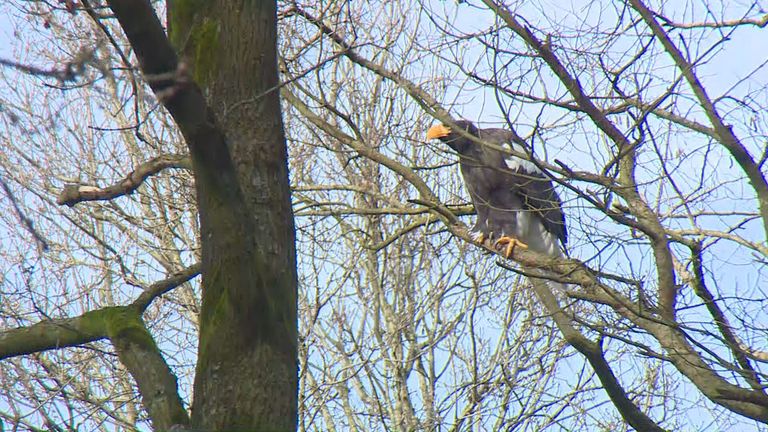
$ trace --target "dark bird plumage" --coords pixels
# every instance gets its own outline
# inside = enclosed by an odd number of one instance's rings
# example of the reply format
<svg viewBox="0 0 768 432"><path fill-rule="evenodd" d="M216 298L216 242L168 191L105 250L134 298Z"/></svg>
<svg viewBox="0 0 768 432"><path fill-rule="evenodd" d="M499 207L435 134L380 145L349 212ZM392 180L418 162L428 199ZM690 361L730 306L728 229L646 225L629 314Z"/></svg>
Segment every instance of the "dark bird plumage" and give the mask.
<svg viewBox="0 0 768 432"><path fill-rule="evenodd" d="M510 256L515 244L552 256L563 256L558 240L564 247L567 241L567 231L561 201L551 182L537 166L530 161L481 144L453 130L445 125L434 125L427 133L427 139L438 138L458 153L461 172L477 213L477 221L473 229L473 236L481 241L495 239L497 243L509 244L506 255ZM512 132L502 129L479 129L469 121L461 120L454 123L471 135L505 149L525 153L513 140Z"/></svg>

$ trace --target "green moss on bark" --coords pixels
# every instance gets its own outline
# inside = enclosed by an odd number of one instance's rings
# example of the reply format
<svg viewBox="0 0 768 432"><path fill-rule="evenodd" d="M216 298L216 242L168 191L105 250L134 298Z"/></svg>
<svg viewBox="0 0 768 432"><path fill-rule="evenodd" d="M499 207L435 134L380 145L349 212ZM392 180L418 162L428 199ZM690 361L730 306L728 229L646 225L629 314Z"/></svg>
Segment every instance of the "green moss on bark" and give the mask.
<svg viewBox="0 0 768 432"><path fill-rule="evenodd" d="M208 315L200 317L201 322L205 321L207 325L200 325L200 343L198 349L198 357L203 360L208 359L208 349L211 341L215 342L217 339L210 335L215 334L220 324L232 318L232 313L227 289L213 290L208 289L209 292L214 291L217 297L215 302L210 302L214 305L206 311ZM223 348L214 344L213 349L217 350Z"/></svg>
<svg viewBox="0 0 768 432"><path fill-rule="evenodd" d="M150 350L159 351L151 335L148 331L138 311L129 307L111 307L103 310L103 317L108 337L112 340L127 340L133 343L140 344L145 349Z"/></svg>
<svg viewBox="0 0 768 432"><path fill-rule="evenodd" d="M213 14L203 13L205 7L210 7L210 2L203 0L173 0L169 2L168 27L169 38L180 54L191 63L194 79L202 88L206 88L215 75L219 49L219 22L213 18Z"/></svg>
<svg viewBox="0 0 768 432"><path fill-rule="evenodd" d="M204 88L208 86L209 82L214 76L216 70L218 46L219 27L217 22L210 20L206 20L193 30L193 37L195 38L194 77L195 81Z"/></svg>
<svg viewBox="0 0 768 432"><path fill-rule="evenodd" d="M167 6L168 36L172 43L178 50L182 50L188 38L188 35L194 24L195 17L200 15L202 10L204 10L208 1L206 0L169 0Z"/></svg>

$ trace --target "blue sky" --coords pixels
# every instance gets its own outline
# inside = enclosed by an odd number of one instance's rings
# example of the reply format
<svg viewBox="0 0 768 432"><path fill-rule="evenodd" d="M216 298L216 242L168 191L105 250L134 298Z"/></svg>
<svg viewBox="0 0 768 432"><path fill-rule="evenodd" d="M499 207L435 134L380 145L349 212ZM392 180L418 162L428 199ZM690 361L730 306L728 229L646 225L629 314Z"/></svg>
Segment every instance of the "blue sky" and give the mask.
<svg viewBox="0 0 768 432"><path fill-rule="evenodd" d="M734 89L734 84L768 60L768 44L764 43L766 30L749 26L730 35L731 41L712 53L714 58L696 70L714 99L726 90L739 98L758 90L757 97L765 98L766 70L761 68ZM711 279L721 294L738 293L756 289L755 285L765 282L765 275L756 266L753 255L722 241L707 257L709 266L713 269ZM468 85L460 88L452 88L443 103L456 102L453 113L488 126L504 125L504 120L493 91L474 85ZM591 146L595 135L586 126L582 131L575 125L571 134L560 132L545 143L545 148L536 149L550 160L557 158L566 161L570 166L589 171L599 165ZM579 13L566 12L562 3L553 1L537 11L529 2L519 12L527 16L541 16L537 25L543 28L560 26L573 32L585 25L600 25L602 21L609 22L610 13L591 8L580 2L571 2L564 6ZM583 258L593 256L597 247L609 245L608 241L598 237L597 228L585 225L598 223L595 214L583 209L573 196L566 193L575 255ZM448 22L468 32L484 29L492 22L489 13L455 2L430 2L429 6L435 15L438 11ZM653 267L643 246L638 245L612 249L598 262L610 268L641 273ZM24 38L16 40L7 15L0 16L0 36L10 43L0 44L0 56L34 64L42 68L53 67L45 59L28 58L24 50ZM754 202L749 199L750 192L742 180L723 190L718 200L707 204L714 210L754 208ZM541 118L538 107L512 104L515 122L525 134L538 117L545 123L556 123L561 120L555 111L546 111ZM689 408L687 414L691 422L682 428L688 430L706 429L712 420L711 410ZM725 153L715 151L718 160L709 161L711 168L720 170L723 181L741 177ZM676 138L672 135L667 143L677 151L684 152L704 147L706 142ZM698 174L695 163L704 160L694 153L683 165L679 173L681 179L696 179ZM633 374L640 376L642 369L630 360L615 363L627 383L631 382ZM457 46L458 51L465 53L469 65L483 54L475 42L471 41ZM763 241L764 234L759 223L749 223L738 234L756 241ZM581 369L581 360L577 357L561 366L567 370L560 376L565 384ZM700 16L698 6L687 6L669 11L681 21ZM659 61L661 66L654 71L662 81L674 72L663 57ZM706 32L704 42L690 49L705 50L719 35L715 32ZM758 430L754 423L738 419L738 430ZM751 323L763 329L768 325L764 313ZM757 137L749 143L755 150L765 144ZM194 361L183 356L174 360L180 364ZM553 86L552 78L544 73L542 80ZM130 287L122 287L127 298L134 292ZM120 172L121 167L114 167L114 171L105 173L105 177ZM657 174L650 169L642 174L651 178ZM722 227L723 220L712 220L713 226ZM695 310L688 315L692 321L699 316ZM617 228L600 226L601 233ZM28 25L32 27L40 26L40 22L33 20ZM763 293L758 290L749 294L757 298ZM603 411L613 412L612 406L602 406ZM697 394L689 384L681 384L691 390L691 394ZM487 334L491 337L496 333L490 327ZM764 340L756 342L755 346L766 345ZM54 43L43 38L38 43ZM457 275L466 268L456 267ZM725 100L721 106L730 107L729 102ZM425 151L437 148L431 144ZM149 280L153 271L147 270ZM728 270L716 271L724 266ZM726 15L734 16L727 10Z"/></svg>

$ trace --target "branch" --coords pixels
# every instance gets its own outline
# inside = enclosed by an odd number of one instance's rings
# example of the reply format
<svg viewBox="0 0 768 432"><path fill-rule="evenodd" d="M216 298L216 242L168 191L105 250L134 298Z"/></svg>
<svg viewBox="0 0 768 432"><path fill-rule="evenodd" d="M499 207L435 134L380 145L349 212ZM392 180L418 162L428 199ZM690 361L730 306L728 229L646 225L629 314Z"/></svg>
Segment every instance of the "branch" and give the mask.
<svg viewBox="0 0 768 432"><path fill-rule="evenodd" d="M132 302L131 306L142 312L149 306L154 299L166 293L180 285L187 282L200 274L202 265L198 262L177 272L165 279L154 283L144 290L142 294Z"/></svg>
<svg viewBox="0 0 768 432"><path fill-rule="evenodd" d="M726 125L694 71L694 65L688 61L654 17L653 12L640 0L629 0L632 6L651 29L654 35L658 38L685 78L705 112L717 135L718 142L726 148L745 173L756 193L763 222L765 233L768 237L768 183L762 173L759 166L753 159L734 132L732 126Z"/></svg>
<svg viewBox="0 0 768 432"><path fill-rule="evenodd" d="M47 251L49 247L48 243L42 235L35 229L33 221L24 214L18 201L10 188L4 179L0 178L0 186L3 190L10 201L18 218L22 223L26 229L33 237L42 251Z"/></svg>
<svg viewBox="0 0 768 432"><path fill-rule="evenodd" d="M674 319L677 294L677 284L675 278L674 265L665 230L654 211L649 207L638 191L634 176L634 145L627 138L592 101L586 93L578 79L570 74L565 66L554 53L549 43L542 42L507 9L492 0L483 0L505 23L505 24L535 50L558 78L566 87L580 108L587 114L597 127L617 145L622 158L622 166L620 178L623 187L616 188L616 193L626 200L639 222L638 227L649 237L653 251L659 290L659 304L662 312L669 321Z"/></svg>
<svg viewBox="0 0 768 432"><path fill-rule="evenodd" d="M660 107L656 104L651 104L644 102L639 99L623 96L618 104L603 108L605 115L617 114L625 112L631 107L635 107L647 112L650 112L660 118L665 119L691 130L704 134L713 138L718 138L714 129ZM526 99L533 102L543 103L547 105L554 106L573 112L586 113L582 108L571 99L567 100L561 100L545 96L538 96L528 93L500 86L493 81L476 77L482 83L491 86L509 96Z"/></svg>
<svg viewBox="0 0 768 432"><path fill-rule="evenodd" d="M127 307L116 310L107 321L107 331L121 362L129 371L136 382L142 397L143 405L148 412L155 430L167 430L176 425L185 425L189 423L189 419L178 392L177 379L166 363L152 336L147 329L141 317L141 311L134 307Z"/></svg>
<svg viewBox="0 0 768 432"><path fill-rule="evenodd" d="M410 81L395 73L361 56L355 51L353 46L345 41L344 38L333 29L324 23L321 18L315 17L294 4L292 10L295 14L303 17L316 26L324 34L340 47L343 49L343 53L350 61L371 71L378 75L395 83L409 94L425 111L443 123L452 124L452 119L449 113L428 93Z"/></svg>
<svg viewBox="0 0 768 432"><path fill-rule="evenodd" d="M617 292L596 282L591 286L580 283L592 297L591 301L610 306L616 312L650 334L656 339L667 354L666 358L706 396L712 401L744 416L763 422L768 422L768 397L760 390L751 391L733 384L719 376L713 369L706 364L699 353L689 342L689 338L678 324L649 315L639 308L631 307L632 303ZM536 261L530 261L528 251L523 251L519 254L515 251L515 259L527 265L537 265ZM590 276L577 269L568 278L585 283ZM558 266L547 269L561 274L563 268Z"/></svg>
<svg viewBox="0 0 768 432"><path fill-rule="evenodd" d="M676 322L648 314L652 310L640 303L634 302L600 281L597 277L597 273L578 260L555 258L528 250L515 249L513 259L521 265L528 275L537 274L528 269L544 270L555 275L557 281L581 286L585 292L593 297L593 301L609 306L620 315L652 335L666 352L668 360L712 401L744 416L763 422L768 422L768 397L761 391L753 391L734 385L721 377L705 363L700 354L688 341L688 337ZM455 226L447 226L448 230L455 236L476 245L467 231ZM486 245L481 246L503 258L502 253ZM576 337L569 328L565 328L569 334L564 333L566 339ZM557 305L544 303L549 311Z"/></svg>
<svg viewBox="0 0 768 432"><path fill-rule="evenodd" d="M694 227L694 228L674 230L669 230L670 235L674 237L696 236L700 237L704 236L728 240L750 249L767 257L768 257L768 246L764 244L750 241L738 235L732 233L715 230L708 230Z"/></svg>
<svg viewBox="0 0 768 432"><path fill-rule="evenodd" d="M110 186L103 188L71 184L66 185L57 199L57 204L71 207L80 202L109 200L114 198L133 193L149 177L169 168L176 168L191 169L191 162L188 155L164 155L156 157L139 165L122 180Z"/></svg>
<svg viewBox="0 0 768 432"><path fill-rule="evenodd" d="M77 317L61 319L45 320L29 326L6 330L0 333L0 360L12 357L45 351L52 349L80 346L86 343L96 341L107 337L105 318L111 313L114 308L106 308L87 312Z"/></svg>
<svg viewBox="0 0 768 432"><path fill-rule="evenodd" d="M249 219L243 214L241 219L239 212L243 199L224 133L218 126L213 112L208 105L201 90L192 80L188 65L178 62L178 57L167 36L149 0L109 0L108 4L116 16L138 59L145 78L159 100L172 116L183 136L189 149L195 175L199 206L204 209L213 195L238 209L227 212L220 212L236 226Z"/></svg>
<svg viewBox="0 0 768 432"><path fill-rule="evenodd" d="M691 261L694 273L690 284L697 296L701 298L728 346L741 369L738 371L755 391L763 392L763 385L760 381L760 376L754 369L750 363L745 352L741 350L741 345L737 337L727 319L726 315L717 303L714 297L706 284L702 260L702 248L701 243L696 243L691 249Z"/></svg>
<svg viewBox="0 0 768 432"><path fill-rule="evenodd" d="M86 64L91 63L94 59L95 49L88 47L81 47L76 55L71 60L66 62L62 68L57 68L45 69L34 66L22 64L14 61L0 58L0 65L12 68L29 75L48 78L53 78L62 83L76 80L80 76L84 73Z"/></svg>
<svg viewBox="0 0 768 432"><path fill-rule="evenodd" d="M425 182L409 168L355 139L330 124L311 110L308 106L291 92L288 88L284 87L280 90L284 100L295 108L310 122L344 144L358 152L362 156L379 163L398 174L413 185L419 193L423 202L430 203L429 207L433 213L445 220L447 225L454 225L460 223L454 214L443 205Z"/></svg>
<svg viewBox="0 0 768 432"><path fill-rule="evenodd" d="M78 346L108 337L106 322L110 316L123 309L130 308L140 313L144 311L155 298L188 281L200 273L200 264L196 263L182 270L163 280L154 283L150 286L129 306L108 307L88 312L76 317L70 318L44 320L29 326L7 330L0 332L0 360L12 357L55 349Z"/></svg>
<svg viewBox="0 0 768 432"><path fill-rule="evenodd" d="M762 28L766 27L768 24L768 14L758 18L744 18L711 22L689 23L679 23L671 20L658 14L653 14L658 18L663 21L665 26L674 28L683 29L706 28L720 28L735 27L745 25L750 25Z"/></svg>
<svg viewBox="0 0 768 432"><path fill-rule="evenodd" d="M763 362L768 362L768 351L755 350L745 344L739 343L739 348L749 357L756 361Z"/></svg>
<svg viewBox="0 0 768 432"><path fill-rule="evenodd" d="M630 399L605 358L603 354L601 343L591 341L570 324L572 320L561 307L556 298L545 281L538 278L529 278L533 287L534 292L550 314L553 320L569 344L582 354L588 361L597 375L609 397L625 421L636 430L660 432L666 431L639 409L637 405Z"/></svg>
<svg viewBox="0 0 768 432"><path fill-rule="evenodd" d="M106 338L110 339L122 363L129 371L136 382L155 430L168 430L174 425L185 425L190 422L179 396L176 377L168 366L141 318L142 313L155 298L198 275L201 267L199 263L184 269L165 279L152 284L129 306L108 307L88 312L73 318L42 321L30 326L0 332L0 360L11 357L61 348L78 346Z"/></svg>

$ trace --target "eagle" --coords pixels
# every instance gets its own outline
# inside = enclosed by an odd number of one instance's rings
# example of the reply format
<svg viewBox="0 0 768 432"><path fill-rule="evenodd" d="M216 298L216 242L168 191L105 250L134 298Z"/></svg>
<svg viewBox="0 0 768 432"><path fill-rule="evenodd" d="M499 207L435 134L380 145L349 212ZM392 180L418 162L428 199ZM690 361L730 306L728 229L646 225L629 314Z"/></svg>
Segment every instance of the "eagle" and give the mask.
<svg viewBox="0 0 768 432"><path fill-rule="evenodd" d="M513 139L514 135L511 131L496 128L480 129L468 120L459 120L453 124L478 140L472 139L443 124L433 125L427 132L427 140L438 139L446 144L458 154L461 173L478 217L472 231L472 238L481 244L487 241L496 248L504 247L504 257L511 257L515 247L526 248L555 257L561 257L567 241L567 228L561 200L549 179L535 163L501 150L513 150L519 153L529 154ZM483 144L477 141L490 142L500 149Z"/></svg>

